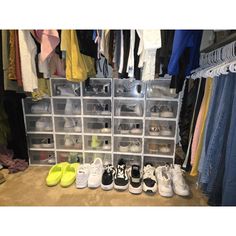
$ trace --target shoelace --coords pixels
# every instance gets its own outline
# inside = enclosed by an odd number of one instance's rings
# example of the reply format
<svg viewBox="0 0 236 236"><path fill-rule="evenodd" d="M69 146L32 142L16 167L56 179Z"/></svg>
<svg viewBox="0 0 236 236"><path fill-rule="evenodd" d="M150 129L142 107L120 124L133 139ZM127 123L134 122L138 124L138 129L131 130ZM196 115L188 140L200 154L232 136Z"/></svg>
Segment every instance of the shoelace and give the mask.
<svg viewBox="0 0 236 236"><path fill-rule="evenodd" d="M149 166L151 167L145 167L144 174L146 179L147 178L152 178L154 170L153 167Z"/></svg>
<svg viewBox="0 0 236 236"><path fill-rule="evenodd" d="M124 178L125 174L125 166L123 165L118 165L117 170L117 177L120 178Z"/></svg>
<svg viewBox="0 0 236 236"><path fill-rule="evenodd" d="M106 166L105 169L106 172L108 173L112 172L113 175L114 171L114 167L112 166Z"/></svg>

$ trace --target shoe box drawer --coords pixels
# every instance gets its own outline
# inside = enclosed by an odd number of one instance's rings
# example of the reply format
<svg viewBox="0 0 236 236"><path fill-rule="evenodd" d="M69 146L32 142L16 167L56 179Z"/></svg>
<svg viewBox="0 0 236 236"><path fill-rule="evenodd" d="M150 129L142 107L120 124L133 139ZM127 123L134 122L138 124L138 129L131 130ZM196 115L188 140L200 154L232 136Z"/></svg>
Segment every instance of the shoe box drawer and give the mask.
<svg viewBox="0 0 236 236"><path fill-rule="evenodd" d="M25 117L26 119L26 130L30 132L31 131L48 132L52 132L53 130L52 122L52 118L50 117L42 117L38 116L38 117L33 116L31 117Z"/></svg>
<svg viewBox="0 0 236 236"><path fill-rule="evenodd" d="M111 100L105 99L99 99L101 100L95 99L84 99L83 102L84 115L95 115L110 116L111 114Z"/></svg>
<svg viewBox="0 0 236 236"><path fill-rule="evenodd" d="M142 135L143 133L143 122L142 120L134 119L119 119L115 118L114 125L114 130L115 134L132 135Z"/></svg>
<svg viewBox="0 0 236 236"><path fill-rule="evenodd" d="M115 100L115 115L118 116L125 116L142 117L143 115L143 101L135 100Z"/></svg>
<svg viewBox="0 0 236 236"><path fill-rule="evenodd" d="M123 155L115 154L114 157L114 166L116 167L118 163L122 158L126 164L127 169L128 168L135 164L137 164L141 166L142 159L141 156L137 155Z"/></svg>
<svg viewBox="0 0 236 236"><path fill-rule="evenodd" d="M53 151L45 151L41 150L43 151L29 151L30 163L33 164L45 164L43 165L47 164L52 165L56 163L55 159L55 155Z"/></svg>
<svg viewBox="0 0 236 236"><path fill-rule="evenodd" d="M42 148L48 149L52 149L54 148L54 144L53 135L51 134L28 134L27 138L28 140L28 144L30 148L35 148L44 149Z"/></svg>
<svg viewBox="0 0 236 236"><path fill-rule="evenodd" d="M51 108L50 99L45 98L39 101L34 101L30 98L25 98L24 100L24 104L25 114L51 114Z"/></svg>
<svg viewBox="0 0 236 236"><path fill-rule="evenodd" d="M147 154L154 154L166 156L172 156L174 152L174 140L168 140L158 139L154 139L146 138L144 142L144 153Z"/></svg>
<svg viewBox="0 0 236 236"><path fill-rule="evenodd" d="M169 164L173 164L173 159L171 158L160 157L156 157L144 156L144 160L143 162L144 166L147 164L151 164L155 167L157 167L161 165Z"/></svg>
<svg viewBox="0 0 236 236"><path fill-rule="evenodd" d="M142 140L141 138L137 138L119 137L115 137L114 140L114 151L116 152L133 153L141 153L142 151Z"/></svg>
<svg viewBox="0 0 236 236"><path fill-rule="evenodd" d="M60 115L64 115L62 114L69 115L81 115L81 100L79 99L53 99L54 113Z"/></svg>
<svg viewBox="0 0 236 236"><path fill-rule="evenodd" d="M95 158L101 158L104 166L105 163L106 164L112 164L112 158L111 154L107 153L85 153L85 163L91 163L93 162Z"/></svg>
<svg viewBox="0 0 236 236"><path fill-rule="evenodd" d="M147 86L147 97L150 98L178 98L178 94L176 94L174 89L170 89L170 85L171 81L170 79L155 79L157 80L148 81Z"/></svg>
<svg viewBox="0 0 236 236"><path fill-rule="evenodd" d="M147 117L153 117L170 118L176 118L177 114L178 101L147 101L147 105L146 114Z"/></svg>
<svg viewBox="0 0 236 236"><path fill-rule="evenodd" d="M83 82L83 96L106 97L110 97L111 95L111 79L107 78L100 79L94 78L90 78L90 79Z"/></svg>
<svg viewBox="0 0 236 236"><path fill-rule="evenodd" d="M54 117L55 127L55 131L58 132L78 133L81 133L82 131L82 129L81 118L73 117Z"/></svg>
<svg viewBox="0 0 236 236"><path fill-rule="evenodd" d="M105 133L111 134L111 119L109 118L84 118L84 132L87 133L102 133L107 134Z"/></svg>
<svg viewBox="0 0 236 236"><path fill-rule="evenodd" d="M80 91L80 83L77 83L71 82L65 79L55 79L55 78L51 80L52 86L53 96L63 96L73 97L80 96L81 92Z"/></svg>
<svg viewBox="0 0 236 236"><path fill-rule="evenodd" d="M144 97L145 91L145 84L141 81L136 80L132 79L116 79L115 81L114 79L115 85L115 96L118 97L132 97L139 98Z"/></svg>
<svg viewBox="0 0 236 236"><path fill-rule="evenodd" d="M175 136L176 122L174 121L153 120L146 120L145 125L145 136L152 136L159 137L157 136L164 137L173 137Z"/></svg>
<svg viewBox="0 0 236 236"><path fill-rule="evenodd" d="M85 149L88 150L96 150L107 151L111 151L112 145L111 141L111 137L107 136L100 136L92 135L94 136L86 135L84 138L85 145Z"/></svg>
<svg viewBox="0 0 236 236"><path fill-rule="evenodd" d="M67 149L82 150L82 137L79 135L56 135L56 145L57 149Z"/></svg>
<svg viewBox="0 0 236 236"><path fill-rule="evenodd" d="M78 163L83 163L83 154L79 152L57 152L57 161L58 163L63 162L75 163L80 162Z"/></svg>

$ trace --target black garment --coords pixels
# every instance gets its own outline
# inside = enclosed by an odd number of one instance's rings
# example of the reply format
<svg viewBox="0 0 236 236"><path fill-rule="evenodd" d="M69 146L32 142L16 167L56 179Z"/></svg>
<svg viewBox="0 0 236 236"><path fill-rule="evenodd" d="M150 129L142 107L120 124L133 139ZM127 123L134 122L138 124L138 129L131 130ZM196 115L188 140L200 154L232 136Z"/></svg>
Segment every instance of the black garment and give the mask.
<svg viewBox="0 0 236 236"><path fill-rule="evenodd" d="M128 73L126 72L128 61L130 45L130 30L123 30L123 39L124 51L124 55L123 66L122 73L119 73L119 78L128 78Z"/></svg>
<svg viewBox="0 0 236 236"><path fill-rule="evenodd" d="M141 78L141 72L139 66L138 68L139 61L139 57L141 57L137 55L139 45L140 41L140 39L136 31L135 32L135 39L134 54L134 77L136 80L140 80Z"/></svg>
<svg viewBox="0 0 236 236"><path fill-rule="evenodd" d="M168 65L172 51L172 48L174 36L174 30L161 30L161 35L162 47L158 49L157 48L156 54L155 73L155 77L163 77L167 72ZM160 74L160 66L162 66L162 74Z"/></svg>
<svg viewBox="0 0 236 236"><path fill-rule="evenodd" d="M0 30L0 100L2 96L4 91L4 75L3 68L2 53L2 30Z"/></svg>
<svg viewBox="0 0 236 236"><path fill-rule="evenodd" d="M197 96L199 83L199 79L193 80L195 81L186 80L186 83L183 97L182 101L182 105L180 113L179 122L179 134L181 138L181 143L184 153L187 153L187 149L188 149L190 133L194 131L198 114L201 106L202 100L204 93L205 83L205 79L202 80L201 85L198 96L198 100L196 102ZM191 168L190 167L190 158L189 157L188 162L187 169ZM190 81L193 85L189 90L189 85ZM191 131L191 126L192 120L193 118L193 124L192 129ZM195 103L197 102L195 110L195 115L194 112Z"/></svg>
<svg viewBox="0 0 236 236"><path fill-rule="evenodd" d="M93 30L76 30L76 33L80 50L81 53L85 55L89 56L93 58L97 58L97 46L95 42L93 40Z"/></svg>

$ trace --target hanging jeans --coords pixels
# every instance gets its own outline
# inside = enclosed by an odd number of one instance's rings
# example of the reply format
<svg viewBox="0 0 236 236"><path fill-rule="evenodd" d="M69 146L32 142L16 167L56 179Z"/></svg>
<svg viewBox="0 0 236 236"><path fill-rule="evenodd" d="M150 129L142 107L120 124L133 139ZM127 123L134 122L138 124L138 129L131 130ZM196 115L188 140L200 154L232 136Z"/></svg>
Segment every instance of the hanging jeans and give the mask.
<svg viewBox="0 0 236 236"><path fill-rule="evenodd" d="M229 133L227 142L226 147L225 164L225 168L223 184L222 191L222 205L227 206L235 206L236 204L236 74L232 74L231 77L233 77L234 86L232 86L233 92L233 94L228 98L232 100L233 100L231 116L230 122Z"/></svg>
<svg viewBox="0 0 236 236"><path fill-rule="evenodd" d="M209 109L203 143L204 143L202 150L200 163L199 168L200 176L199 183L207 185L206 192L208 193L212 191L213 184L216 177L220 162L223 149L223 146L226 145L225 141L225 137L227 137L227 133L224 132L228 132L227 125L230 120L232 105L232 99L235 88L234 86L235 82L234 74L230 74L228 75L223 75L218 78L215 78L214 81L211 102Z"/></svg>

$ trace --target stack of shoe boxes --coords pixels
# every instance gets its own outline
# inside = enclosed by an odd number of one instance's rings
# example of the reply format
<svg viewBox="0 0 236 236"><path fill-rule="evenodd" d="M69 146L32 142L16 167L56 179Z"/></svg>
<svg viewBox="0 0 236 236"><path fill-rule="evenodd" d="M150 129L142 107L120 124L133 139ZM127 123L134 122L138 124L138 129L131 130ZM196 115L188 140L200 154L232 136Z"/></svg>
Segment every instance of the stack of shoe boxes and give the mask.
<svg viewBox="0 0 236 236"><path fill-rule="evenodd" d="M125 160L128 166L136 163L142 166L146 163L151 163L155 165L166 163L173 163L175 150L177 132L177 125L179 110L179 99L177 95L171 93L169 88L170 80L165 78L145 82L129 79L92 78L84 83L73 83L68 81L64 78L51 78L51 92L52 96L36 102L29 98L23 99L23 106L29 153L31 165L50 165L65 161L91 163L95 157L99 157L106 163L113 163L115 166L121 158Z"/></svg>

